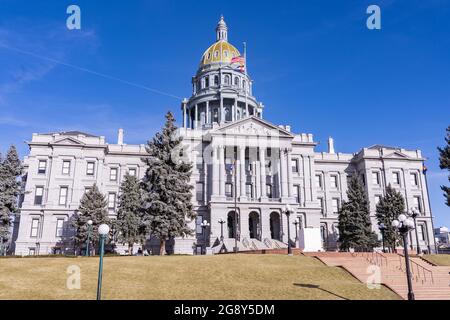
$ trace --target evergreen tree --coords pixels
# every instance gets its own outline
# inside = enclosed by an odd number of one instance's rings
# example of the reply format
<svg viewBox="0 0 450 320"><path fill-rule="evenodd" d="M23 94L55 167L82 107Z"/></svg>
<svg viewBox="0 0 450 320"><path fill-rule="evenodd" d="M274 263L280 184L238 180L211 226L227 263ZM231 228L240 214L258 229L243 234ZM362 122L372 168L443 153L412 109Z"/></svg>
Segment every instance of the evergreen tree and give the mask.
<svg viewBox="0 0 450 320"><path fill-rule="evenodd" d="M386 246L391 248L392 252L395 251L396 242L400 240L400 237L398 233L392 225L392 221L398 218L399 215L405 213L405 205L403 197L401 193L397 191L389 185L387 186L385 196L381 198L377 206L376 211L376 216L380 225L382 222L386 228L384 232L384 238Z"/></svg>
<svg viewBox="0 0 450 320"><path fill-rule="evenodd" d="M7 154L4 160L0 159L0 249L3 253L3 247L5 242L8 242L10 235L11 215L18 212L18 197L20 194L21 181L18 179L22 173L23 167L15 147L11 146L8 150Z"/></svg>
<svg viewBox="0 0 450 320"><path fill-rule="evenodd" d="M339 211L338 222L340 249L346 251L352 248L358 251L372 251L378 244L377 236L372 230L371 226L369 205L366 193L360 180L356 174L355 174L350 178L347 193L348 201L344 201Z"/></svg>
<svg viewBox="0 0 450 320"><path fill-rule="evenodd" d="M446 135L445 142L446 140L446 146L442 148L438 148L440 155L440 168L442 169L446 169L450 172L450 125L446 130L447 134ZM444 192L444 197L446 198L446 202L447 206L450 206L450 187L445 186L441 186L441 188ZM448 179L450 182L450 175L449 173Z"/></svg>
<svg viewBox="0 0 450 320"><path fill-rule="evenodd" d="M90 237L95 246L99 240L98 227L104 223L110 225L110 220L108 216L107 201L106 197L101 193L96 184L94 184L92 189L84 194L80 202L78 213L73 222L76 232L74 239L77 244L81 246L87 241L88 233L88 221L92 219L92 231Z"/></svg>
<svg viewBox="0 0 450 320"><path fill-rule="evenodd" d="M118 211L117 212L116 228L118 235L118 239L120 243L128 244L130 256L132 254L133 244L143 242L145 238L145 230L143 227L141 211L142 205L142 193L138 179L134 176L131 176L127 173L124 180L121 185L120 191Z"/></svg>
<svg viewBox="0 0 450 320"><path fill-rule="evenodd" d="M193 187L190 184L190 180L192 165L179 159L183 154L181 143L182 138L176 135L176 127L174 123L174 118L171 112L168 112L166 116L166 122L162 132L157 133L151 142L150 140L146 147L148 157L142 159L147 165L148 169L142 182L144 192L143 195L144 204L143 221L148 232L158 238L160 242L160 254L165 254L165 242L175 237L183 237L194 233L189 227L186 218L195 219L195 214L191 200L192 195L191 191Z"/></svg>

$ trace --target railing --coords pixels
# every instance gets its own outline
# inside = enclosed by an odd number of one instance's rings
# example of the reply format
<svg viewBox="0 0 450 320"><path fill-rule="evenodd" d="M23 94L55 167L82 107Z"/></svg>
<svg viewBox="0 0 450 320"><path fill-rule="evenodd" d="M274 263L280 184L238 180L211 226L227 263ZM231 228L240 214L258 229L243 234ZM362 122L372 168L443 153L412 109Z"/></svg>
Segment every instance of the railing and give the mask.
<svg viewBox="0 0 450 320"><path fill-rule="evenodd" d="M247 238L244 238L242 241L243 246L246 248L250 247L249 246L249 242Z"/></svg>
<svg viewBox="0 0 450 320"><path fill-rule="evenodd" d="M434 281L433 272L429 269L425 267L410 259L409 258L410 264L410 271L413 279L417 282L421 282L422 284L426 283L430 281L433 285ZM398 255L399 257L399 269L404 272L406 273L406 263L403 255Z"/></svg>

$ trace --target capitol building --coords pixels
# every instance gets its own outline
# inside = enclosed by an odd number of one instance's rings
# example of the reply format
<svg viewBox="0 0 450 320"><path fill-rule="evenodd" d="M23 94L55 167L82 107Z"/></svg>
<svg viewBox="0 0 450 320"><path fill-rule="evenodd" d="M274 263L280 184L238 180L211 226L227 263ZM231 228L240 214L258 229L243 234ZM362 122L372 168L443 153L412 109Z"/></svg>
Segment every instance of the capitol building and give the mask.
<svg viewBox="0 0 450 320"><path fill-rule="evenodd" d="M367 146L353 153L343 153L335 151L333 138L329 138L327 152L316 152L317 143L311 133L294 133L290 125L275 125L263 117L265 105L256 98L253 92L253 82L247 71L245 48L242 53L228 41L228 26L222 16L216 28L216 41L203 53L197 72L192 78L192 96L181 102L179 135L183 137L183 146L193 166L191 182L194 187L192 199L198 218L188 222L194 232L192 236L169 241L166 247L168 251L177 254L190 254L234 251L236 244L239 251L287 247L288 242L304 251L338 250L338 209L346 199L347 181L352 174L360 175L369 199L373 230L381 237L375 216L376 204L384 194L386 186L390 184L404 195L407 210L416 208L420 213L417 219L417 232L410 232L410 242L415 250L417 236L422 250L434 251L434 243L431 210L429 204L426 179L422 169L425 160L420 151L382 145ZM14 222L14 251L16 255L61 254L74 252L72 219L79 206L81 197L95 183L108 199L108 208L111 218L116 215L119 187L126 173L142 178L147 170L141 158L146 156L145 145L126 145L123 130L119 129L117 143L108 143L104 137L76 131L39 134L33 134L28 144L30 153L24 158L25 172L20 216ZM158 252L159 242L149 238L146 247ZM118 244L117 249L120 253L126 253L126 247ZM206 227L201 226L204 219L210 224Z"/></svg>

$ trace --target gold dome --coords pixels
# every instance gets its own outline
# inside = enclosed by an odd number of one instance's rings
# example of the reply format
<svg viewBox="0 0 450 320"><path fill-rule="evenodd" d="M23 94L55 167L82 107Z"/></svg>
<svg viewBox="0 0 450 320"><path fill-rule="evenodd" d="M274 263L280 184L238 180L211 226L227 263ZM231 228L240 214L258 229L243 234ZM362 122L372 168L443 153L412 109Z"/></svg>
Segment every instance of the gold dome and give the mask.
<svg viewBox="0 0 450 320"><path fill-rule="evenodd" d="M219 40L212 45L206 50L201 59L200 66L202 66L214 63L231 63L231 59L235 57L240 57L240 52L236 48L225 40Z"/></svg>

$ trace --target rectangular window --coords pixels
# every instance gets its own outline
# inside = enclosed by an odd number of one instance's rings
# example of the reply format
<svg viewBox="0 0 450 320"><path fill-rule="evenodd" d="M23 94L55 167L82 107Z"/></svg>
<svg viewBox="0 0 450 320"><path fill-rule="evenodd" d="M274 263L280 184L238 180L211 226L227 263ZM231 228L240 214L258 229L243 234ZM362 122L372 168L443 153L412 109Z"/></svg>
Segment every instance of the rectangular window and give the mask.
<svg viewBox="0 0 450 320"><path fill-rule="evenodd" d="M46 172L47 161L45 160L39 160L38 167L38 174L45 174Z"/></svg>
<svg viewBox="0 0 450 320"><path fill-rule="evenodd" d="M95 162L87 162L87 164L86 175L93 176L95 171Z"/></svg>
<svg viewBox="0 0 450 320"><path fill-rule="evenodd" d="M331 187L337 189L338 189L338 176L336 175L330 175Z"/></svg>
<svg viewBox="0 0 450 320"><path fill-rule="evenodd" d="M59 205L66 205L67 203L68 187L60 187L59 200Z"/></svg>
<svg viewBox="0 0 450 320"><path fill-rule="evenodd" d="M233 184L231 183L226 183L225 186L225 196L229 198L233 197Z"/></svg>
<svg viewBox="0 0 450 320"><path fill-rule="evenodd" d="M253 187L252 183L246 183L246 194L247 198L252 199L253 197Z"/></svg>
<svg viewBox="0 0 450 320"><path fill-rule="evenodd" d="M37 236L38 238L39 229L40 219L38 218L34 218L32 219L31 228L30 237L36 238Z"/></svg>
<svg viewBox="0 0 450 320"><path fill-rule="evenodd" d="M136 176L137 173L136 168L130 168L128 172L130 176Z"/></svg>
<svg viewBox="0 0 450 320"><path fill-rule="evenodd" d="M272 198L273 193L272 192L272 186L271 184L267 184L266 187L266 194L268 198Z"/></svg>
<svg viewBox="0 0 450 320"><path fill-rule="evenodd" d="M298 159L292 159L291 162L292 168L292 172L297 173L299 172L298 163Z"/></svg>
<svg viewBox="0 0 450 320"><path fill-rule="evenodd" d="M380 176L379 172L372 172L372 183L377 186L381 185L380 184Z"/></svg>
<svg viewBox="0 0 450 320"><path fill-rule="evenodd" d="M318 175L315 175L316 184L317 188L322 189L323 189L322 179L322 175L320 174L316 174Z"/></svg>
<svg viewBox="0 0 450 320"><path fill-rule="evenodd" d="M366 185L365 176L365 175L363 172L361 175L361 180L364 186Z"/></svg>
<svg viewBox="0 0 450 320"><path fill-rule="evenodd" d="M200 216L200 215L196 217L196 233L198 234L202 234L203 232L201 225L203 220L203 216Z"/></svg>
<svg viewBox="0 0 450 320"><path fill-rule="evenodd" d="M36 186L35 194L35 198L34 203L36 205L42 205L43 201L44 186Z"/></svg>
<svg viewBox="0 0 450 320"><path fill-rule="evenodd" d="M117 181L118 175L118 168L111 168L110 171L110 181Z"/></svg>
<svg viewBox="0 0 450 320"><path fill-rule="evenodd" d="M66 160L63 161L62 170L62 174L65 175L70 175L70 168L71 162Z"/></svg>
<svg viewBox="0 0 450 320"><path fill-rule="evenodd" d="M56 226L56 237L62 237L63 235L64 219L60 218L62 219L57 219Z"/></svg>
<svg viewBox="0 0 450 320"><path fill-rule="evenodd" d="M396 171L397 172L393 172L393 184L396 185L400 185L400 172Z"/></svg>
<svg viewBox="0 0 450 320"><path fill-rule="evenodd" d="M339 212L339 205L340 203L339 198L333 198L332 201L332 205L333 213L336 214Z"/></svg>
<svg viewBox="0 0 450 320"><path fill-rule="evenodd" d="M418 239L421 241L426 241L425 232L425 226L422 224L421 223L418 227Z"/></svg>
<svg viewBox="0 0 450 320"><path fill-rule="evenodd" d="M321 211L322 216L325 212L324 203L324 199L320 197L318 199L320 208L321 210Z"/></svg>
<svg viewBox="0 0 450 320"><path fill-rule="evenodd" d="M417 173L411 173L410 176L411 185L417 187L419 183L418 182L418 177Z"/></svg>
<svg viewBox="0 0 450 320"><path fill-rule="evenodd" d="M204 191L203 184L202 182L198 182L197 184L196 182L196 197L197 201L203 201L204 199Z"/></svg>
<svg viewBox="0 0 450 320"><path fill-rule="evenodd" d="M414 196L413 199L413 204L414 208L416 208L421 214L422 212L421 198L418 196Z"/></svg>
<svg viewBox="0 0 450 320"><path fill-rule="evenodd" d="M296 203L301 203L300 192L300 186L298 185L294 185L294 195Z"/></svg>
<svg viewBox="0 0 450 320"><path fill-rule="evenodd" d="M116 205L116 193L108 193L108 209L115 209Z"/></svg>

